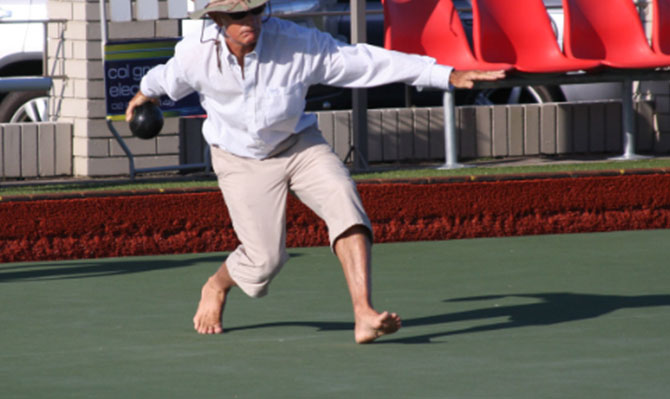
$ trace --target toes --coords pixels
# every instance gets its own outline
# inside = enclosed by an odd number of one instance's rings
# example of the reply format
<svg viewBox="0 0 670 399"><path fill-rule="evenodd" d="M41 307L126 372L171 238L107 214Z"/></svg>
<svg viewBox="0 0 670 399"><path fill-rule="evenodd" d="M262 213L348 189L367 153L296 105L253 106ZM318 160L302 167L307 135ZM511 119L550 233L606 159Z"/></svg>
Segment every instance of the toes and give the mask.
<svg viewBox="0 0 670 399"><path fill-rule="evenodd" d="M196 320L194 320L194 329L200 334L206 334L204 335L213 334L218 334L223 332L222 326L219 324L214 324L202 323Z"/></svg>
<svg viewBox="0 0 670 399"><path fill-rule="evenodd" d="M219 334L223 332L222 326L218 325L198 325L200 326L195 326L195 330L200 334L207 335Z"/></svg>
<svg viewBox="0 0 670 399"><path fill-rule="evenodd" d="M387 333L391 333L397 331L402 325L400 317L395 313L382 312L381 329L382 330Z"/></svg>

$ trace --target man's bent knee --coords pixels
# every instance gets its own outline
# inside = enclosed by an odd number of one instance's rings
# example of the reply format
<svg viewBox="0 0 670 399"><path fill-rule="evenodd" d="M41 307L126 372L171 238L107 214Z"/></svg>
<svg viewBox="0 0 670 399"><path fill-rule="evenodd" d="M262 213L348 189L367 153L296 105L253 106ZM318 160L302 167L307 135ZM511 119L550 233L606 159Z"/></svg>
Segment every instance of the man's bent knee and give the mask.
<svg viewBox="0 0 670 399"><path fill-rule="evenodd" d="M268 287L270 283L288 259L288 256L285 251L280 253L260 253L248 254L242 249L238 247L236 251L232 253L226 261L230 275L237 285L250 297L261 297L267 295L268 291Z"/></svg>

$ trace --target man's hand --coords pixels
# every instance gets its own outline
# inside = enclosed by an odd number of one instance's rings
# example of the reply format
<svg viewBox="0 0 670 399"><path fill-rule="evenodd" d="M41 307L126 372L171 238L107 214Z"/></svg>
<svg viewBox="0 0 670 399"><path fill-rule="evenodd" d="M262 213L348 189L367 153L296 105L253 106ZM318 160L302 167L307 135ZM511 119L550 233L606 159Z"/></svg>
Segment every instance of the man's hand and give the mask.
<svg viewBox="0 0 670 399"><path fill-rule="evenodd" d="M133 112L136 107L141 105L146 102L150 101L158 104L159 99L145 96L141 91L138 91L134 97L129 101L127 108L125 112L125 118L126 122L130 122L133 116Z"/></svg>
<svg viewBox="0 0 670 399"><path fill-rule="evenodd" d="M505 70L489 71L470 70L464 71L452 70L449 80L451 84L456 88L469 89L473 87L475 81L491 81L501 79L505 77Z"/></svg>

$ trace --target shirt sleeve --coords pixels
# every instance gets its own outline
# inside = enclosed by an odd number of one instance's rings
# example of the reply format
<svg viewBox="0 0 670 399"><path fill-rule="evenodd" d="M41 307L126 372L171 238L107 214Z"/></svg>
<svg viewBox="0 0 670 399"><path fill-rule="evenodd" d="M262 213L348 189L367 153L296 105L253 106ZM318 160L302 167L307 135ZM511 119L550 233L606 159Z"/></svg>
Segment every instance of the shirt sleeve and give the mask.
<svg viewBox="0 0 670 399"><path fill-rule="evenodd" d="M396 82L401 82L414 86L446 90L450 88L449 79L453 67L437 64L434 58L389 50L379 47L366 44L349 45L337 41L327 34L321 34L314 37L319 48L317 51L320 56L316 57L318 83L335 86L355 88L368 88Z"/></svg>
<svg viewBox="0 0 670 399"><path fill-rule="evenodd" d="M144 95L155 98L166 95L175 102L195 91L187 80L179 63L178 57L179 45L177 45L175 56L171 58L164 64L158 65L148 71L141 81L140 85L140 89Z"/></svg>

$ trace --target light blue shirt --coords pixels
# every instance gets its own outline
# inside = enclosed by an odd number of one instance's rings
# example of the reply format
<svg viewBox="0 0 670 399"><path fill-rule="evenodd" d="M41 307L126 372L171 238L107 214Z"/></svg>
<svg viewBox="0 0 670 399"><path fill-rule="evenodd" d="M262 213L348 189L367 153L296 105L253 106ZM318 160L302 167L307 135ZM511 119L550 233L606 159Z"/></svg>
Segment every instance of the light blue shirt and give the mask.
<svg viewBox="0 0 670 399"><path fill-rule="evenodd" d="M176 47L174 57L149 71L141 81L140 90L149 97L165 95L176 101L195 91L199 93L201 104L207 113L207 118L203 125L203 134L207 142L239 156L260 159L266 158L278 144L290 136L316 124L316 115L304 113L306 93L310 85L320 84L351 88L367 88L395 82L403 82L410 85L448 90L451 67L436 64L433 58L396 52L365 44L349 45L336 41L330 34L271 17L263 24L261 34L253 52L244 57L244 77L235 56L230 53L217 26L213 24L205 28L202 41L200 33L185 37ZM221 42L220 54L216 54L216 46L210 39L218 38Z"/></svg>

